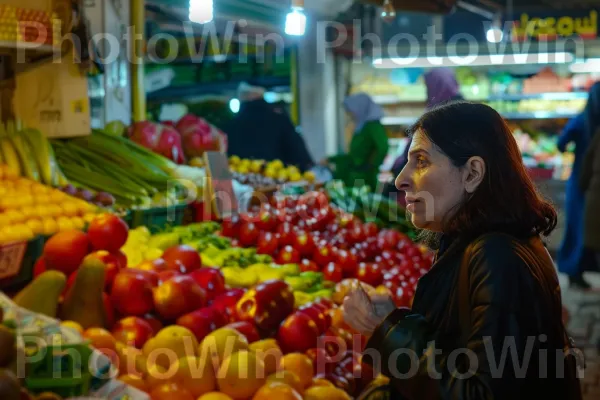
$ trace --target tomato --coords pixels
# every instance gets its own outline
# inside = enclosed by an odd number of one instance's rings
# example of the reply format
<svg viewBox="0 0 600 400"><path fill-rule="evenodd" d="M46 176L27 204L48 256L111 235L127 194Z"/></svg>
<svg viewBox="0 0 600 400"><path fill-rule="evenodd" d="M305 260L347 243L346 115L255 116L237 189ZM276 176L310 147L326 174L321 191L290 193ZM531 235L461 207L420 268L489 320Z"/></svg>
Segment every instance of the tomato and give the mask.
<svg viewBox="0 0 600 400"><path fill-rule="evenodd" d="M346 237L347 241L352 244L359 243L365 240L366 236L362 227L359 223L356 223L352 228L347 231Z"/></svg>
<svg viewBox="0 0 600 400"><path fill-rule="evenodd" d="M280 246L286 246L291 245L294 243L296 235L295 235L293 227L291 223L287 222L282 222L277 228L277 232L280 236L279 241Z"/></svg>
<svg viewBox="0 0 600 400"><path fill-rule="evenodd" d="M332 248L330 244L326 241L321 240L315 249L313 253L313 259L318 265L323 266L334 260L334 253Z"/></svg>
<svg viewBox="0 0 600 400"><path fill-rule="evenodd" d="M418 261L422 261L422 254L419 248L415 246L408 246L410 247L406 247L405 253L406 257L411 258L412 258L414 262L415 257Z"/></svg>
<svg viewBox="0 0 600 400"><path fill-rule="evenodd" d="M242 222L240 229L239 236L239 242L242 247L253 247L257 243L260 233L256 226L253 222Z"/></svg>
<svg viewBox="0 0 600 400"><path fill-rule="evenodd" d="M340 215L339 222L340 227L344 228L349 229L353 228L355 223L356 223L354 215L353 215L349 213L342 213L344 214Z"/></svg>
<svg viewBox="0 0 600 400"><path fill-rule="evenodd" d="M342 267L338 264L333 262L330 262L324 267L323 272L323 279L333 282L339 282L343 280L343 271Z"/></svg>
<svg viewBox="0 0 600 400"><path fill-rule="evenodd" d="M299 267L301 271L302 272L306 272L310 271L315 272L320 272L318 265L314 262L308 259L303 259L300 264Z"/></svg>
<svg viewBox="0 0 600 400"><path fill-rule="evenodd" d="M285 246L279 253L277 259L277 264L297 264L300 260L300 253L296 249L291 246Z"/></svg>
<svg viewBox="0 0 600 400"><path fill-rule="evenodd" d="M366 237L377 236L379 231L378 225L373 222L369 222L364 224L363 224L362 228L364 233Z"/></svg>
<svg viewBox="0 0 600 400"><path fill-rule="evenodd" d="M355 277L358 270L358 260L356 254L346 250L339 250L337 254L337 263L341 265L343 271L344 277L350 278L351 277Z"/></svg>
<svg viewBox="0 0 600 400"><path fill-rule="evenodd" d="M308 192L300 196L298 203L300 205L305 205L309 209L320 209L325 207L329 205L329 200L325 194L321 192L317 192L313 191L314 192Z"/></svg>
<svg viewBox="0 0 600 400"><path fill-rule="evenodd" d="M299 252L301 256L307 256L311 255L314 251L315 245L312 235L311 235L304 231L296 231L295 234L293 245Z"/></svg>
<svg viewBox="0 0 600 400"><path fill-rule="evenodd" d="M96 250L105 250L114 253L120 250L127 240L128 234L128 226L124 221L115 215L109 213L100 215L93 219L88 228L88 236L93 248Z"/></svg>
<svg viewBox="0 0 600 400"><path fill-rule="evenodd" d="M277 217L275 214L265 207L259 214L256 222L256 226L261 230L266 231L274 231L277 226Z"/></svg>
<svg viewBox="0 0 600 400"><path fill-rule="evenodd" d="M257 254L264 254L273 256L277 251L279 247L279 240L277 235L271 232L261 232L258 239L257 246Z"/></svg>
<svg viewBox="0 0 600 400"><path fill-rule="evenodd" d="M221 232L222 236L231 238L238 237L241 224L241 221L239 215L234 215L230 218L224 219L221 224Z"/></svg>
<svg viewBox="0 0 600 400"><path fill-rule="evenodd" d="M383 274L379 264L373 263L361 263L358 268L358 272L356 277L360 280L374 287L379 286L383 281Z"/></svg>

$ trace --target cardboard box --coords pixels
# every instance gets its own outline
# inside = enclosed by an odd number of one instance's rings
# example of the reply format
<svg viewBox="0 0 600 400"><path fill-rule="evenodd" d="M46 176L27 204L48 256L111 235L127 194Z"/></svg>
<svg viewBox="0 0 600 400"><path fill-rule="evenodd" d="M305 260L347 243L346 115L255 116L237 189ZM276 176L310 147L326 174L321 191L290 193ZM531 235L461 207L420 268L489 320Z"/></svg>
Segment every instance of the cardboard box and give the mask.
<svg viewBox="0 0 600 400"><path fill-rule="evenodd" d="M73 53L69 53L61 59L47 62L16 75L16 88L13 100L15 117L21 121L24 127L40 129L47 137L60 138L89 135L91 131L90 103L88 93L88 85L87 76L82 73L79 65L74 62Z"/></svg>

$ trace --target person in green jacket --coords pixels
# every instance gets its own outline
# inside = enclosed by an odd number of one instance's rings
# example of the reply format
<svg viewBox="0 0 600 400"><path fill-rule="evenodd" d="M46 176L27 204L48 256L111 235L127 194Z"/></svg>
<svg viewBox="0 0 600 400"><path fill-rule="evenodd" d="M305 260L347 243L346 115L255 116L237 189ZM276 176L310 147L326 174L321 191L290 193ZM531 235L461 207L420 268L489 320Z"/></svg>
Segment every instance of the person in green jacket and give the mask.
<svg viewBox="0 0 600 400"><path fill-rule="evenodd" d="M350 96L345 99L343 104L346 111L355 122L355 130L349 148L348 154L341 154L327 158L327 162L332 168L334 178L343 181L345 185L351 187L363 185L369 186L374 192L377 188L379 169L388 153L389 148L387 132L380 121L384 115L383 109L378 105L366 93L359 93Z"/></svg>

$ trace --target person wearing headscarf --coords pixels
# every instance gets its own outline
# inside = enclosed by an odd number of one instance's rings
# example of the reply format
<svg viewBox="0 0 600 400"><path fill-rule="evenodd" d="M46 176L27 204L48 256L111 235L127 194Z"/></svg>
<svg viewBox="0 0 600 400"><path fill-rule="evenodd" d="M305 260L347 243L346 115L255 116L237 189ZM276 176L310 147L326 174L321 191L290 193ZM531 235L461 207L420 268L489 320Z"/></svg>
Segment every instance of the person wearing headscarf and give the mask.
<svg viewBox="0 0 600 400"><path fill-rule="evenodd" d="M424 74L424 80L427 91L427 111L437 106L452 101L464 99L460 92L460 86L452 69L448 68L435 68ZM397 177L406 164L408 159L408 151L411 143L407 143L402 155L396 159L392 167L392 175ZM388 186L387 193L398 192L393 183ZM400 200L404 196L399 196Z"/></svg>
<svg viewBox="0 0 600 400"><path fill-rule="evenodd" d="M313 167L315 163L308 150L305 141L297 132L290 118L284 110L268 103L264 100L265 88L242 83L238 89L237 97L240 102L240 109L237 114L223 129L228 138L228 155L243 158L270 161L279 159L286 165L293 165L304 171L308 170Z"/></svg>
<svg viewBox="0 0 600 400"><path fill-rule="evenodd" d="M364 93L359 93L347 97L344 101L343 105L347 113L352 119L354 123L354 133L350 142L348 154L340 154L326 159L327 164L332 165L334 179L342 180L349 187L362 184L369 186L372 190L376 190L378 179L379 169L389 151L388 137L385 129L380 120L384 117L384 110L373 101L371 97Z"/></svg>
<svg viewBox="0 0 600 400"><path fill-rule="evenodd" d="M569 276L570 284L576 288L589 289L591 285L583 278L583 273L587 270L596 270L599 265L594 253L600 253L600 225L593 226L590 222L597 221L599 207L600 187L596 179L592 180L592 165L595 152L591 142L600 136L597 132L600 128L600 83L596 83L590 89L586 106L583 112L571 120L565 127L557 142L558 149L564 153L569 143L575 143L575 157L571 175L567 183L565 204L566 208L566 227L557 259L559 271ZM588 150L590 151L589 160L584 164ZM589 211L592 206L594 211ZM591 239L595 236L596 240Z"/></svg>

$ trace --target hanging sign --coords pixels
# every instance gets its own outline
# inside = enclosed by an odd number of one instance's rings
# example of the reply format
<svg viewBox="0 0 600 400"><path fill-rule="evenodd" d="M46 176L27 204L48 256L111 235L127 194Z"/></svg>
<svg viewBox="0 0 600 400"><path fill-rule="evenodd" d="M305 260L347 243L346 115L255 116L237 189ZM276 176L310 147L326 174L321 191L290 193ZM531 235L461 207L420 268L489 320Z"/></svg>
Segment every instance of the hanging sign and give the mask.
<svg viewBox="0 0 600 400"><path fill-rule="evenodd" d="M552 41L561 38L565 38L578 37L586 40L598 38L598 12L595 10L591 10L585 13L567 15L545 16L547 17L532 16L527 13L521 14L518 20L514 21L511 37L513 41L524 41L533 39L539 41Z"/></svg>

